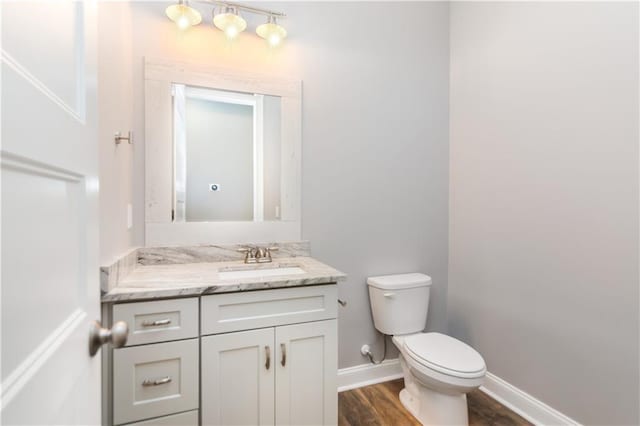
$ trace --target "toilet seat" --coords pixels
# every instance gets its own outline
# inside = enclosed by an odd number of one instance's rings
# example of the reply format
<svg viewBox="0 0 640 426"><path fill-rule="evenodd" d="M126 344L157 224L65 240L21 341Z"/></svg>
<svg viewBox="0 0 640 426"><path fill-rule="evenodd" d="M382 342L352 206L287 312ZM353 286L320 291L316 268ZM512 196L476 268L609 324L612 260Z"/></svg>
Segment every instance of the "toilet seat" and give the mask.
<svg viewBox="0 0 640 426"><path fill-rule="evenodd" d="M420 333L404 337L403 342L403 347L407 356L422 366L448 376L463 379L483 378L486 372L486 365L481 355L470 346L452 337L439 333Z"/></svg>

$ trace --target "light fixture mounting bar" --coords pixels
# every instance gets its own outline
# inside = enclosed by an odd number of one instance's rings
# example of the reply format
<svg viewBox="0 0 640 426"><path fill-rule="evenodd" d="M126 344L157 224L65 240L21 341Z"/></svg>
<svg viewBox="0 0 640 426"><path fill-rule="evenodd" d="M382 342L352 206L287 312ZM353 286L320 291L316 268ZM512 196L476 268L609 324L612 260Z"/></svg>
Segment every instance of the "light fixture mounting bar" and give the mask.
<svg viewBox="0 0 640 426"><path fill-rule="evenodd" d="M237 10L241 10L252 13L267 16L271 16L279 18L286 18L286 14L266 9L259 8L231 2L226 2L214 0L196 0L197 2L204 3L213 4L219 6L224 6L236 8Z"/></svg>

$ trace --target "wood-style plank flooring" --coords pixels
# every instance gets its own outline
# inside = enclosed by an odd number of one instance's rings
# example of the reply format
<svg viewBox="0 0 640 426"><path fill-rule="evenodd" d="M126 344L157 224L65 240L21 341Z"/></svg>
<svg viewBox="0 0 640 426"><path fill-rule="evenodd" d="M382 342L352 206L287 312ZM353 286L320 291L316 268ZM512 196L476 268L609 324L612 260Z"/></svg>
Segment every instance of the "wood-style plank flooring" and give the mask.
<svg viewBox="0 0 640 426"><path fill-rule="evenodd" d="M339 394L339 426L358 426L362 425L385 426L420 426L420 424L401 404L398 395L404 384L403 379L397 380L343 392ZM496 426L531 425L529 422L480 391L476 390L468 394L469 418L469 426Z"/></svg>

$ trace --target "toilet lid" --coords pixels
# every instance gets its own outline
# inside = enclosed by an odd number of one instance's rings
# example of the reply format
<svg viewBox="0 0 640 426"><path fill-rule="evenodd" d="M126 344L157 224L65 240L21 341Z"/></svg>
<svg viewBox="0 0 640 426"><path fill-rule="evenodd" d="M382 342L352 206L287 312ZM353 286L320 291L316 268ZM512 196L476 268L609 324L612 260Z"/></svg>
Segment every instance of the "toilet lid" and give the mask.
<svg viewBox="0 0 640 426"><path fill-rule="evenodd" d="M484 374L486 367L484 360L478 352L468 345L456 339L446 335L438 333L420 333L420 334L409 336L404 340L404 346L412 357L422 364L446 374L455 375L457 373L467 375L473 373L480 373Z"/></svg>

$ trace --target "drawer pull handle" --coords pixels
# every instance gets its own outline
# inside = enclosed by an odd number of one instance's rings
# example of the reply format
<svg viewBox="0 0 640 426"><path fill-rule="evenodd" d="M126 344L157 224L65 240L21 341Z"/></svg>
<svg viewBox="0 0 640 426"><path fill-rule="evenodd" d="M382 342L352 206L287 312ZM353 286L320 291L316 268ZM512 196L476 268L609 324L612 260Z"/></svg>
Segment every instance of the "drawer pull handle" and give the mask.
<svg viewBox="0 0 640 426"><path fill-rule="evenodd" d="M282 355L281 364L284 368L286 364L286 345L283 343L281 343L281 349Z"/></svg>
<svg viewBox="0 0 640 426"><path fill-rule="evenodd" d="M163 320L147 321L143 321L142 324L143 326L148 327L156 326L167 325L171 323L171 319L161 319Z"/></svg>
<svg viewBox="0 0 640 426"><path fill-rule="evenodd" d="M153 380L146 379L142 382L142 386L148 387L151 386L157 386L169 383L173 380L172 379L169 375L161 379Z"/></svg>
<svg viewBox="0 0 640 426"><path fill-rule="evenodd" d="M269 346L265 346L266 360L265 366L266 370L269 370L270 368L271 359L270 348Z"/></svg>

